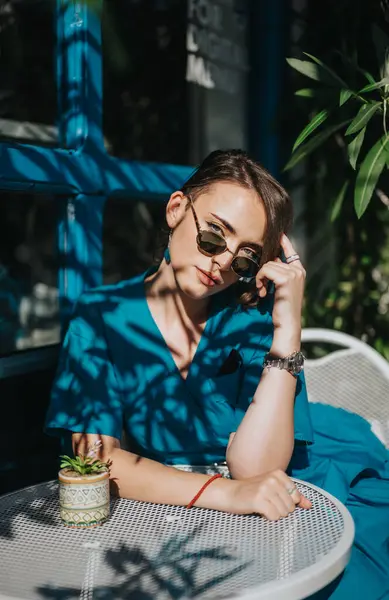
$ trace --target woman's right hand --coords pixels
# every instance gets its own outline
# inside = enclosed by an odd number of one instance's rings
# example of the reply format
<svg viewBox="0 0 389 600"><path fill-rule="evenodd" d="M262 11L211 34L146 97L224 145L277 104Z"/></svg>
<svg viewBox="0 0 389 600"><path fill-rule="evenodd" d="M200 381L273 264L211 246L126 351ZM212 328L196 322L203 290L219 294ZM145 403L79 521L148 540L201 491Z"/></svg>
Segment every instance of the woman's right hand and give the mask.
<svg viewBox="0 0 389 600"><path fill-rule="evenodd" d="M277 520L288 515L294 511L296 507L307 509L313 508L311 502L299 492L294 482L281 470L276 470L260 476L244 480L234 480L234 486L231 490L231 495L230 499L232 512L240 514L246 514L257 513L270 520ZM293 493L288 493L288 491L293 489Z"/></svg>

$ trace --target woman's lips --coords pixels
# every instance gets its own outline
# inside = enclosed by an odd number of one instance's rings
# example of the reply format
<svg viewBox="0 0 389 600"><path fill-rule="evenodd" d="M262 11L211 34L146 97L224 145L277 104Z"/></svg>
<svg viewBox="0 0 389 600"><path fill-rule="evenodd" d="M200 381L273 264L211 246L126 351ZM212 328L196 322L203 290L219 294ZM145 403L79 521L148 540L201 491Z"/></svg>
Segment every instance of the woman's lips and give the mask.
<svg viewBox="0 0 389 600"><path fill-rule="evenodd" d="M219 283L219 281L215 278L211 277L208 273L196 267L198 276L201 282L202 283L208 287L213 287Z"/></svg>

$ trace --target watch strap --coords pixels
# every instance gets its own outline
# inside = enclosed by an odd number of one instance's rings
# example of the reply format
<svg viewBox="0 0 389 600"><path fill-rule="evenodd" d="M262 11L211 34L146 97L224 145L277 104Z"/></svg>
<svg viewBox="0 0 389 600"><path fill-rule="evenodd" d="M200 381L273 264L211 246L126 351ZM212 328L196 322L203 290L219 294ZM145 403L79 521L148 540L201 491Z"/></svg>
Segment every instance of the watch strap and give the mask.
<svg viewBox="0 0 389 600"><path fill-rule="evenodd" d="M264 368L271 369L269 368L275 367L281 370L286 370L295 377L303 370L304 360L304 356L301 351L297 351L285 357L281 357L273 355L270 353L266 354L264 360Z"/></svg>

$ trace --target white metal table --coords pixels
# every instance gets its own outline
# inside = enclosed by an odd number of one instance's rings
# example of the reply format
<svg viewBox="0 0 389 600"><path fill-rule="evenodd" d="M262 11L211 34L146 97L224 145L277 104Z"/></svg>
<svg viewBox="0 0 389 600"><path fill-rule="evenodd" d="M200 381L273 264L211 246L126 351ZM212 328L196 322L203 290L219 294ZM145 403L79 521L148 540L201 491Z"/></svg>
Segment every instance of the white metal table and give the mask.
<svg viewBox="0 0 389 600"><path fill-rule="evenodd" d="M293 600L304 598L327 585L340 574L348 562L354 535L354 524L349 512L340 502L316 487L297 481L298 488L314 503L311 510L298 509L286 518L273 523L255 515L233 515L205 509L176 507L118 499L112 499L112 514L110 520L101 527L89 530L75 530L64 527L59 519L57 482L51 482L34 486L0 497L0 598L14 599L103 600L166 600L238 598L242 599Z"/></svg>

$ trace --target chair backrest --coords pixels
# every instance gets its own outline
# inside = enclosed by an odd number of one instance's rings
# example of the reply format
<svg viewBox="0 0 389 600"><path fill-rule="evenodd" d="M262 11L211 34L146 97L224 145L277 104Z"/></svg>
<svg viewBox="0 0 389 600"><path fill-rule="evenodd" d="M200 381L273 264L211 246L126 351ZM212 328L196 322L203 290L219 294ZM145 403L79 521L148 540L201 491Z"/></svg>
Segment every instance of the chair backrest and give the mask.
<svg viewBox="0 0 389 600"><path fill-rule="evenodd" d="M303 346L306 347L309 342L317 345L321 343L337 345L344 348L332 352L321 358L306 361L305 371L309 400L313 402L327 404L344 409L357 414L370 422L372 430L385 446L389 448L389 363L371 347L349 335L330 330L318 329L304 329L302 333Z"/></svg>

